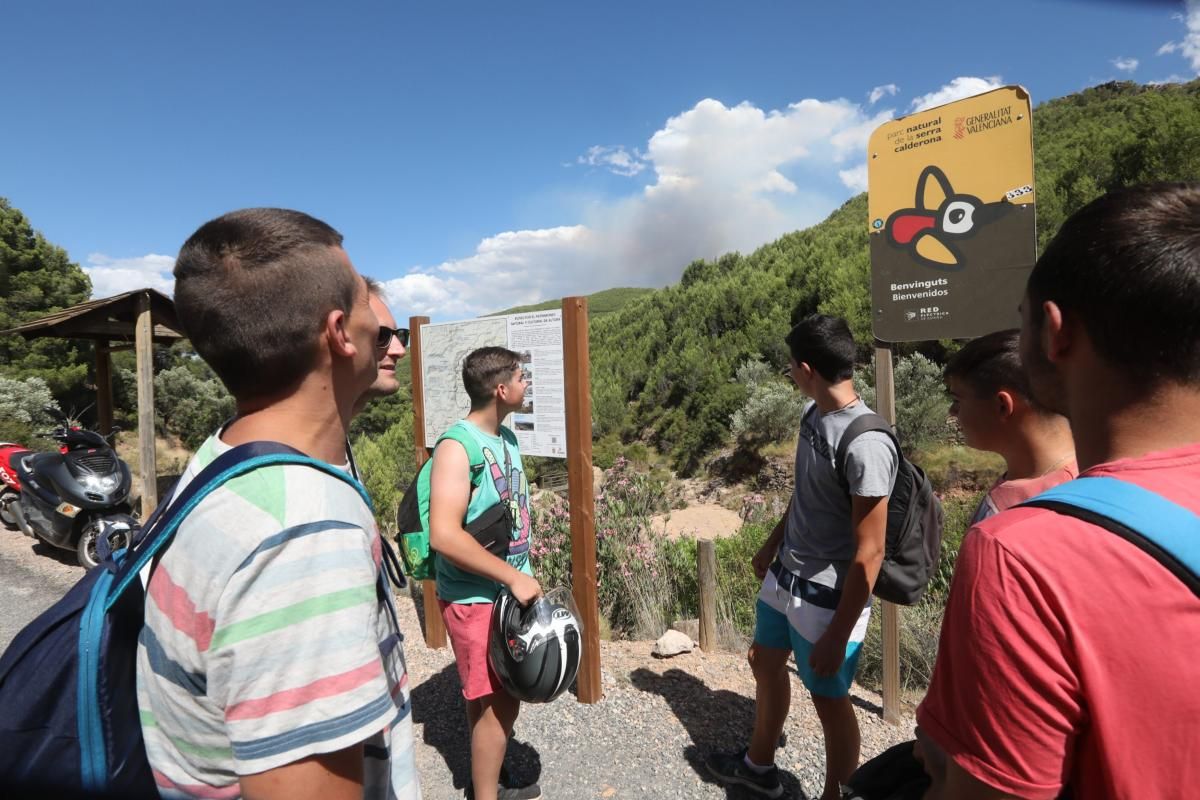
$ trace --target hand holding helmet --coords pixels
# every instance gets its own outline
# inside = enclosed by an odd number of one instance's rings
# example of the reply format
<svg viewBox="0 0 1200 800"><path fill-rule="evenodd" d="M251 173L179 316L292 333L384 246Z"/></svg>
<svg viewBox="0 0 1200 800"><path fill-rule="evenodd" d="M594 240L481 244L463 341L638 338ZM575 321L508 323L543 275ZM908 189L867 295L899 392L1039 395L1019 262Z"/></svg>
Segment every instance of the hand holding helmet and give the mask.
<svg viewBox="0 0 1200 800"><path fill-rule="evenodd" d="M489 642L489 660L506 691L513 697L525 702L550 702L571 686L577 675L581 656L582 630L577 611L570 593L562 588L555 589L523 607L508 589L504 587L494 604Z"/></svg>

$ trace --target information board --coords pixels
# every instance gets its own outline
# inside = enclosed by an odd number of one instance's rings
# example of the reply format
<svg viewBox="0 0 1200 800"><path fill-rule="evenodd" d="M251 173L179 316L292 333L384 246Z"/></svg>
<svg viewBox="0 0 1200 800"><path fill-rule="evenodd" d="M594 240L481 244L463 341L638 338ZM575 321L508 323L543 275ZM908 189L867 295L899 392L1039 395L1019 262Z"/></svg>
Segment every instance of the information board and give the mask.
<svg viewBox="0 0 1200 800"><path fill-rule="evenodd" d="M555 309L496 317L423 325L420 332L425 430L425 441L430 447L447 428L470 412L470 402L462 382L462 364L468 354L481 347L500 346L518 352L527 383L524 406L503 421L516 433L521 454L566 458L566 433L562 319L562 309Z"/></svg>

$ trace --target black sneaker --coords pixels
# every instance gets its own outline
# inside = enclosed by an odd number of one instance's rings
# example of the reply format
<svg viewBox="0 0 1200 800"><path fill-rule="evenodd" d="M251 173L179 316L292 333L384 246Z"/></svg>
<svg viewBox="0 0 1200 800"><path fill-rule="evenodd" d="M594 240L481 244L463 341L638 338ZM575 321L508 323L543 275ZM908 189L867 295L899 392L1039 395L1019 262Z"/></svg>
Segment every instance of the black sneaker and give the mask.
<svg viewBox="0 0 1200 800"><path fill-rule="evenodd" d="M780 782L778 769L773 765L763 773L758 773L748 767L745 762L747 749L734 753L714 753L706 759L705 766L716 779L726 784L738 784L769 798L778 798L783 794L784 790Z"/></svg>

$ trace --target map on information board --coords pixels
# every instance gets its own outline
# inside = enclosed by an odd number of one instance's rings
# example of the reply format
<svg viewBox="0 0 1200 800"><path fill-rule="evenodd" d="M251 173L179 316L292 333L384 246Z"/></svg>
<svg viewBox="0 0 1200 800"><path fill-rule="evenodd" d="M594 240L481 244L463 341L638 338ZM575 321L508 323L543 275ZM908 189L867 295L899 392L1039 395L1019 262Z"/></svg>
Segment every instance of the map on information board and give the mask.
<svg viewBox="0 0 1200 800"><path fill-rule="evenodd" d="M463 360L477 348L492 346L506 347L518 353L527 384L524 405L503 422L516 433L521 454L566 458L566 432L561 309L497 317L424 325L420 329L420 352L423 382L424 430L426 446L432 446L441 434L470 411L470 402L462 382Z"/></svg>

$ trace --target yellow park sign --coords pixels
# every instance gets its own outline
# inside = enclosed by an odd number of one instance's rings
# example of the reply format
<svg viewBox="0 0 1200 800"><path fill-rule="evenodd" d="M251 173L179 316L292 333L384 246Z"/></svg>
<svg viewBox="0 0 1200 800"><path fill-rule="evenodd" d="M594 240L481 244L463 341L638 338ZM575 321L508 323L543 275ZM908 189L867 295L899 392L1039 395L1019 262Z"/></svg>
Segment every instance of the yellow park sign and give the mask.
<svg viewBox="0 0 1200 800"><path fill-rule="evenodd" d="M1035 200L1030 96L1021 86L1008 86L885 123L871 135L868 151L868 195L872 274L873 331L877 339L892 342L971 337L1019 325L1018 307L1027 277L1035 261Z"/></svg>

